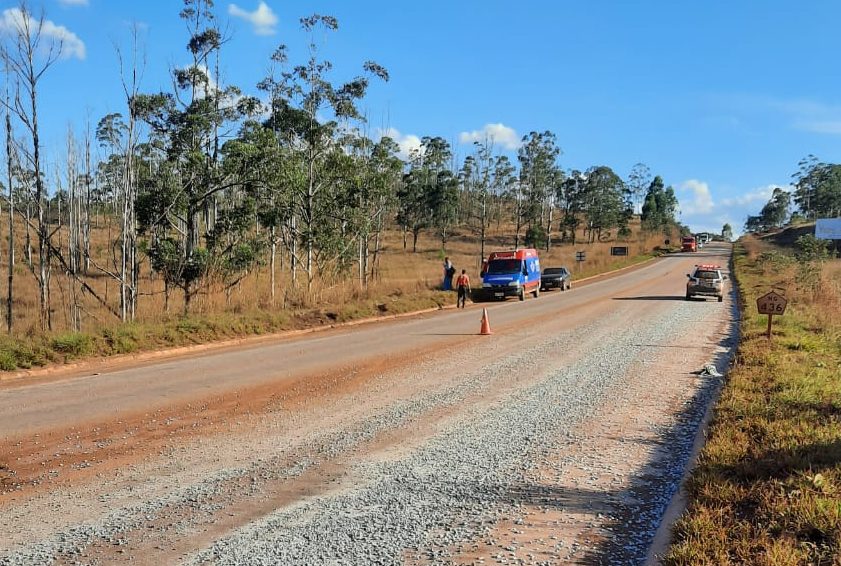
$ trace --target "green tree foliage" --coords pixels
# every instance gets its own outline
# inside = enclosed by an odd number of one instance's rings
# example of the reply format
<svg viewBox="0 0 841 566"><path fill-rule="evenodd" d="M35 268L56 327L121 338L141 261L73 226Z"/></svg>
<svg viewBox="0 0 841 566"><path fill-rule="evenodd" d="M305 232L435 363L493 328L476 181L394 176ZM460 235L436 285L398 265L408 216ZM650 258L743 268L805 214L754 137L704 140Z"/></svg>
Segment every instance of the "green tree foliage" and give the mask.
<svg viewBox="0 0 841 566"><path fill-rule="evenodd" d="M533 131L522 138L522 144L518 151L518 159L520 166L519 184L517 196L518 204L515 210L515 222L516 226L515 247L519 246L519 235L522 227L534 228L534 224L540 224L541 232L545 234L544 240L547 250L551 244L551 231L558 190L563 180L563 172L557 164L557 160L561 153L554 134L549 131L539 132ZM538 233L533 229L531 233Z"/></svg>
<svg viewBox="0 0 841 566"><path fill-rule="evenodd" d="M183 289L185 313L189 311L192 300L207 275L230 263L230 254L241 247L241 238L235 232L242 230L248 209L253 207L253 201L238 197L246 181L228 173L229 169L220 163L219 130L253 113L257 108L255 99L242 96L238 88L232 86L223 88L211 77L210 68L218 59L222 38L213 14L212 0L186 0L181 16L192 33L188 45L193 64L173 71L174 93L139 94L131 103L136 115L151 128L155 143L163 152L158 179L148 186L145 222L157 235L149 248L153 263L164 277L169 277L168 283ZM219 193L227 193L220 215L217 207ZM165 250L157 248L167 242Z"/></svg>
<svg viewBox="0 0 841 566"><path fill-rule="evenodd" d="M482 142L474 142L474 152L466 157L460 175L460 180L466 199L468 210L467 220L471 230L478 236L480 242L479 259L485 258L485 247L488 231L494 218L498 216L501 197L509 191L515 179L513 166L505 155L494 156L492 142L486 139Z"/></svg>
<svg viewBox="0 0 841 566"><path fill-rule="evenodd" d="M629 209L624 198L625 190L625 185L621 178L610 168L606 166L596 166L591 168L585 173L584 192L582 196L583 212L587 219L587 232L591 243L600 238L605 231L620 227L627 226L628 213Z"/></svg>
<svg viewBox="0 0 841 566"><path fill-rule="evenodd" d="M559 199L562 209L561 227L563 239L569 238L574 246L576 242L576 231L581 223L581 219L585 205L586 183L586 176L581 172L577 170L573 170L566 177L559 187Z"/></svg>
<svg viewBox="0 0 841 566"><path fill-rule="evenodd" d="M307 289L311 290L317 264L323 267L335 260L342 264L348 250L343 214L335 211L345 209L351 198L348 193L353 184L344 175L354 160L343 151L347 144L337 143L337 138L346 132L350 124L364 121L357 104L365 97L372 77L388 80L388 73L382 66L370 61L363 64L363 73L344 83L332 83L330 77L333 63L320 57L318 38L338 29L338 21L332 16L316 14L300 20L302 29L310 36L308 60L280 74L279 78L270 77L260 83L260 87L271 94L271 114L268 125L281 136L292 163L300 169L287 177L292 198L290 228L295 250L301 242L303 267L307 275ZM276 64L286 64L286 46L280 46L272 58Z"/></svg>
<svg viewBox="0 0 841 566"><path fill-rule="evenodd" d="M766 228L779 227L784 225L789 215L791 197L789 193L778 187L773 190L772 197L764 206L760 213L761 224Z"/></svg>
<svg viewBox="0 0 841 566"><path fill-rule="evenodd" d="M821 217L834 217L841 216L841 165L822 163L812 154L799 161L799 170L793 175L794 183L794 201L803 215L808 219L813 219Z"/></svg>
<svg viewBox="0 0 841 566"><path fill-rule="evenodd" d="M441 137L424 137L421 141L421 147L411 153L409 171L404 177L403 187L398 191L399 210L398 221L413 234L413 251L417 251L417 241L420 231L428 227L434 227L440 236L442 247L445 247L451 227L455 224L457 217L458 195L458 180L448 166L453 158L449 143Z"/></svg>
<svg viewBox="0 0 841 566"><path fill-rule="evenodd" d="M650 185L652 180L651 172L648 166L643 163L636 163L632 168L625 186L625 195L632 211L636 211L645 195L647 189Z"/></svg>
<svg viewBox="0 0 841 566"><path fill-rule="evenodd" d="M656 176L649 185L643 202L641 219L643 228L652 232L658 231L667 232L676 224L675 216L678 206L678 201L672 187L665 188L661 176Z"/></svg>
<svg viewBox="0 0 841 566"><path fill-rule="evenodd" d="M829 250L829 242L815 237L813 234L805 234L797 239L795 243L797 248L797 257L798 261L802 262L825 261L831 257L831 253Z"/></svg>

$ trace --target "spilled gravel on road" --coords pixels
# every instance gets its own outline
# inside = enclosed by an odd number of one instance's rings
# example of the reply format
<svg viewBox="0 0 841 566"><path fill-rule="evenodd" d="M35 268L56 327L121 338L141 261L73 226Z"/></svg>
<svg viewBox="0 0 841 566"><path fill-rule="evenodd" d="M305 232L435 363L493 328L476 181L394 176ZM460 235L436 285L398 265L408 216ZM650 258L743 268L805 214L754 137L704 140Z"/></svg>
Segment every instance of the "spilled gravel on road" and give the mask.
<svg viewBox="0 0 841 566"><path fill-rule="evenodd" d="M486 371L542 373L542 382L515 395L493 409L474 414L468 411L461 421L400 462L361 465L359 471L366 484L329 497L319 497L279 511L238 531L193 558L192 564L400 564L413 561L447 565L458 549L490 534L490 528L498 519L518 513L512 504L519 487L528 480L529 471L538 464L535 457L564 443L573 428L592 416L602 403L612 402L604 396L618 382L634 377L627 372L645 351L639 344L663 342L690 327L703 305L690 304L672 309L636 332L617 335L594 348L572 367L546 369L541 362L544 353L567 346L570 337L550 338L499 365L489 366ZM666 469L665 483L674 490L701 416L696 414L681 423L688 431L675 437L674 460ZM651 542L660 518L643 512L634 523L637 538ZM644 560L646 545L629 545L624 559L631 563ZM655 510L661 510L670 493L659 496Z"/></svg>
<svg viewBox="0 0 841 566"><path fill-rule="evenodd" d="M301 440L301 444L257 457L258 450L241 447L248 465L219 469L206 477L160 495L160 485L145 494L138 489L137 505L125 506L42 540L32 542L0 555L2 566L53 562L92 564L87 552L92 543L121 547L139 529L152 538L190 537L196 527L190 516L208 520L236 501L259 496L268 482L294 478L328 460L352 457L354 451L387 431L399 430L433 412L448 408L450 414L437 433L391 459L362 458L351 465L344 480L324 493L299 500L235 530L203 550L182 558L192 564L238 564L341 565L426 563L449 564L480 540L489 540L498 521L518 516L524 486L531 485L536 468L547 465L547 454L565 453L565 458L550 465L557 469L585 460L573 431L599 418L600 408L622 402L616 395L628 381L638 379L631 370L650 355L644 344L664 343L691 327L712 305L678 302L663 308L629 332L611 334L611 329L627 328L628 305L571 333L548 335L523 329L519 339L529 345L501 358L493 358L494 343L485 342L460 355L451 370L460 376L446 386L370 411L363 420ZM636 483L635 502L621 519L634 527L607 549L624 563L642 563L664 509L677 485L712 388L700 392L696 403L677 418L676 426L662 432L673 442L661 465L647 468ZM438 372L453 359L429 359L409 370L401 370L393 379L422 381L429 372ZM499 563L551 563L510 558L514 549L502 549L491 559ZM470 404L473 394L499 391L492 403ZM560 352L577 351L575 364L559 364Z"/></svg>

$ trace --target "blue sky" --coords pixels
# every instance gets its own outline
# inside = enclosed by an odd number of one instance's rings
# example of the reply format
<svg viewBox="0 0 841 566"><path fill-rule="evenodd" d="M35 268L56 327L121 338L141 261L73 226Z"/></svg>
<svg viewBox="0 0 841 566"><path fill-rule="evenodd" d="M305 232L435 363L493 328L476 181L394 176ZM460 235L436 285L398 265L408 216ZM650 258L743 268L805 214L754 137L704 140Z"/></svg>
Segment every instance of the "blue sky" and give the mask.
<svg viewBox="0 0 841 566"><path fill-rule="evenodd" d="M775 185L787 186L800 158L812 152L824 161L837 161L841 143L841 36L837 31L841 2L715 1L696 3L665 1L429 1L420 3L332 0L239 0L233 3L217 0L216 11L230 38L223 53L223 79L256 94L255 83L266 74L271 53L280 42L288 45L292 64L306 57L306 37L299 31L298 18L317 12L338 17L341 29L327 38L322 53L334 63L336 81L352 77L369 58L389 68L391 81L373 86L365 102L371 132L388 131L408 148L423 135L439 135L451 140L461 157L470 152L470 139L490 131L499 147L514 152L518 138L532 130L553 130L563 150L560 162L565 169L607 165L625 177L636 162L644 162L676 189L682 207L681 220L696 230L719 231L726 221L739 231L747 214L759 211ZM114 44L128 45L130 22L141 24L147 59L142 91L169 89L169 69L187 63L187 30L178 17L181 0L29 0L33 11L43 10L70 47L67 54L43 79L41 106L45 153L58 159L69 126L81 129L87 119L94 125L105 113L124 110ZM3 11L18 3L5 1Z"/></svg>

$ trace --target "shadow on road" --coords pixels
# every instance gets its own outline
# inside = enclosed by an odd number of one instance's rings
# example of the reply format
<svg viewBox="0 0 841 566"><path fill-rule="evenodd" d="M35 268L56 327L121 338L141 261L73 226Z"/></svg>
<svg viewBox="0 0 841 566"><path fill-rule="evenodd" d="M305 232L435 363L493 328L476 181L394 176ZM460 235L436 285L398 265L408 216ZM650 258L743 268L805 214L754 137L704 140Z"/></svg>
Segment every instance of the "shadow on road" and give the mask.
<svg viewBox="0 0 841 566"><path fill-rule="evenodd" d="M427 333L411 334L417 336L476 336L481 335L477 332L469 332L465 333Z"/></svg>
<svg viewBox="0 0 841 566"><path fill-rule="evenodd" d="M681 301L685 300L685 296L647 296L625 297L614 297L613 300L628 301Z"/></svg>

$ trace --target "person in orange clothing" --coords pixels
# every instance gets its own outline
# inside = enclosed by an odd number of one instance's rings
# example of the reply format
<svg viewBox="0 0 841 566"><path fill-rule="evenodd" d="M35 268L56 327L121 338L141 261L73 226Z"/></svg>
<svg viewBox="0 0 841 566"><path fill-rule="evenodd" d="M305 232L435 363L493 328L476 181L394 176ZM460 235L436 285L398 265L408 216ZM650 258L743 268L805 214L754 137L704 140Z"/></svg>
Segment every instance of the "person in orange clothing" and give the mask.
<svg viewBox="0 0 841 566"><path fill-rule="evenodd" d="M458 277L456 281L457 293L457 308L465 308L466 299L471 290L470 287L470 281L465 269L463 269Z"/></svg>

